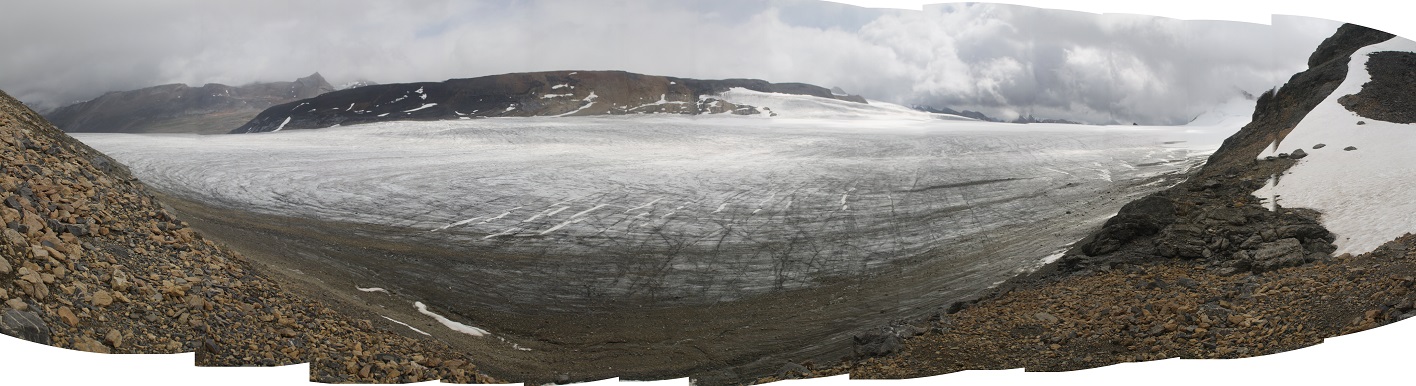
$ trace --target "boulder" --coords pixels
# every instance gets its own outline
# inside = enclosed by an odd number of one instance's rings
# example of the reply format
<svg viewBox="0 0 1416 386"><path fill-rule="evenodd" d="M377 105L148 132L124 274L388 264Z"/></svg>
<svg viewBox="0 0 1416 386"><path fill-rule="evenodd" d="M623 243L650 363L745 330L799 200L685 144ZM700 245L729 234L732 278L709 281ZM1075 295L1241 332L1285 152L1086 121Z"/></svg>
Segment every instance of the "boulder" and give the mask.
<svg viewBox="0 0 1416 386"><path fill-rule="evenodd" d="M1238 226L1246 224L1248 220L1245 214L1241 209L1229 207L1218 207L1207 212L1206 217L1214 222L1231 225Z"/></svg>
<svg viewBox="0 0 1416 386"><path fill-rule="evenodd" d="M853 337L853 352L856 358L865 358L883 356L895 353L902 349L902 345L900 340L893 331L889 331L889 329L874 330L861 335L857 335Z"/></svg>
<svg viewBox="0 0 1416 386"><path fill-rule="evenodd" d="M1176 220L1175 205L1171 199L1157 195L1152 195L1127 204L1121 208L1117 215L1108 220L1100 231L1093 237L1083 243L1082 252L1089 256L1096 256L1116 251L1129 242L1137 238L1156 234Z"/></svg>
<svg viewBox="0 0 1416 386"><path fill-rule="evenodd" d="M1256 272L1262 272L1304 264L1310 261L1308 253L1304 250L1301 242L1295 238L1285 238L1272 242L1261 244L1251 257L1246 259L1250 269Z"/></svg>
<svg viewBox="0 0 1416 386"><path fill-rule="evenodd" d="M6 335L50 346L50 330L45 322L34 312L11 309L0 312L0 334Z"/></svg>
<svg viewBox="0 0 1416 386"><path fill-rule="evenodd" d="M1300 159L1305 158L1308 154L1302 149L1296 149L1298 150L1294 150L1290 155L1290 158L1295 159Z"/></svg>
<svg viewBox="0 0 1416 386"><path fill-rule="evenodd" d="M1206 244L1204 230L1194 225L1181 223L1166 228L1157 239L1156 246L1156 253L1165 257L1192 258L1200 258L1207 257L1204 252Z"/></svg>
<svg viewBox="0 0 1416 386"><path fill-rule="evenodd" d="M1303 223L1305 224L1288 225L1282 226L1277 229L1277 237L1285 239L1288 238L1295 238L1303 241L1312 240L1331 240L1330 232L1319 224L1313 223Z"/></svg>

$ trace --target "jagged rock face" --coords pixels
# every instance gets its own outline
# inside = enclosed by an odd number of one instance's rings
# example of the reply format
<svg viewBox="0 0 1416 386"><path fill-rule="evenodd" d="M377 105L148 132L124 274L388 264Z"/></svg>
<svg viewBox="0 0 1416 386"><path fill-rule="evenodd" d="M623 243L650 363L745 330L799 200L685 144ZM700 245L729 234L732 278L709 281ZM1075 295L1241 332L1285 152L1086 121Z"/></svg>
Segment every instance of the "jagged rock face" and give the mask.
<svg viewBox="0 0 1416 386"><path fill-rule="evenodd" d="M92 100L59 108L47 114L46 118L63 130L69 132L114 132L135 133L158 132L223 132L252 118L270 106L295 100L314 97L335 89L317 73L291 82L258 83L236 87L219 84L208 84L200 87L172 84L122 92L111 92Z"/></svg>
<svg viewBox="0 0 1416 386"><path fill-rule="evenodd" d="M1258 99L1252 121L1233 136L1226 139L1222 145L1209 159L1204 169L1206 175L1224 174L1226 169L1247 167L1269 145L1280 141L1315 107L1337 88L1346 77L1348 58L1359 49L1391 39L1395 35L1351 24L1345 24L1331 37L1324 40L1309 59L1309 69L1294 75L1282 88L1262 94Z"/></svg>
<svg viewBox="0 0 1416 386"><path fill-rule="evenodd" d="M738 87L755 91L802 95L866 103L860 96L834 95L828 88L796 83L777 84L750 79L702 80L637 74L619 71L557 71L507 74L467 79L453 79L446 82L373 85L343 90L272 107L231 133L248 133L295 129L307 129L385 121L410 120L472 119L480 117L573 116L668 113L673 114L763 114L753 106L737 105L713 96Z"/></svg>
<svg viewBox="0 0 1416 386"><path fill-rule="evenodd" d="M1267 161L1257 161L1257 156L1268 146L1280 141L1316 106L1337 88L1346 78L1348 57L1363 47L1390 39L1395 35L1347 24L1322 43L1310 59L1310 69L1293 76L1280 90L1267 92L1259 97L1252 122L1227 139L1200 171L1184 183L1126 205L1096 233L1080 242L1060 260L1058 270L1069 271L1146 258L1206 259L1210 265L1223 267L1234 272L1262 272L1327 258L1336 248L1333 244L1335 238L1319 221L1319 214L1310 210L1281 208L1270 209L1251 194L1272 176L1280 175L1295 162L1293 156Z"/></svg>
<svg viewBox="0 0 1416 386"><path fill-rule="evenodd" d="M1395 35L1381 31L1353 24L1344 24L1333 35L1320 43L1308 60L1309 69L1317 67L1327 62L1338 59L1344 62L1357 50L1364 47L1391 39Z"/></svg>
<svg viewBox="0 0 1416 386"><path fill-rule="evenodd" d="M1158 196L1150 196L1127 204L1120 210L1118 214L1107 221L1093 242L1084 245L1083 250L1086 254L1094 256L1112 252L1118 249L1125 243L1138 237L1154 235L1175 221L1175 205L1169 198Z"/></svg>

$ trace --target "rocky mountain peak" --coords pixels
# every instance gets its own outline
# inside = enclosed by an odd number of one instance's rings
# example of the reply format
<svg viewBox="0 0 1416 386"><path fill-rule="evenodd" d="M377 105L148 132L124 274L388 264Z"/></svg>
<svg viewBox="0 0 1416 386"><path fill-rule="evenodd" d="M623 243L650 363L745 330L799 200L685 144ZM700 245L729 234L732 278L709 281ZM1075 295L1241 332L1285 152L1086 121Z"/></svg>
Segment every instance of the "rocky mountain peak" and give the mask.
<svg viewBox="0 0 1416 386"><path fill-rule="evenodd" d="M295 81L293 87L296 89L296 98L311 98L327 92L335 91L336 90L320 73L316 72L308 76L299 78Z"/></svg>

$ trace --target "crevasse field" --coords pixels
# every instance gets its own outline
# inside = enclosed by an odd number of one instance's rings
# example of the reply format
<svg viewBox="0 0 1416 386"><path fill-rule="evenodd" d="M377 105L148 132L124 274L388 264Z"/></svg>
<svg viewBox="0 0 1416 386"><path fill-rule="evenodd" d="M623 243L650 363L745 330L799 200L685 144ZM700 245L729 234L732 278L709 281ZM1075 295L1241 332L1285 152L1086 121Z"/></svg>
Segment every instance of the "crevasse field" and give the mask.
<svg viewBox="0 0 1416 386"><path fill-rule="evenodd" d="M407 231L392 238L432 241L469 257L442 269L449 286L468 285L456 277L495 269L480 258L534 259L537 269L507 274L536 285L521 295L562 300L595 297L670 299L686 302L722 301L779 289L808 287L824 279L846 277L943 258L940 247L965 248L999 233L1024 234L1038 220L1078 215L1077 224L1100 224L1115 208L1095 212L1096 199L1119 185L1159 190L1163 175L1174 175L1199 162L1248 118L1241 115L1202 117L1189 127L1022 125L935 119L917 114L876 115L867 119L817 119L659 116L483 119L433 122L400 122L259 134L202 136L186 135L79 134L75 136L129 166L142 181L164 192L214 205L275 215L390 226ZM1038 234L1045 242L1027 252L996 256L973 265L987 268L965 272L974 286L991 284L1037 265L1076 240ZM496 292L500 282L475 284L476 292Z"/></svg>

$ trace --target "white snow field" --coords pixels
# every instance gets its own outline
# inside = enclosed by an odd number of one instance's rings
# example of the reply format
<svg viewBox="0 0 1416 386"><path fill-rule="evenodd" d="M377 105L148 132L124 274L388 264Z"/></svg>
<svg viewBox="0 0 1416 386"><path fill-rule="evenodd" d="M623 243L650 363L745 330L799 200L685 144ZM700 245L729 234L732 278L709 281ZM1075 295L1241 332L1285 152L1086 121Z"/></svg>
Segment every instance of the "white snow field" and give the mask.
<svg viewBox="0 0 1416 386"><path fill-rule="evenodd" d="M1301 121L1288 136L1259 157L1274 156L1301 148L1309 154L1282 176L1275 176L1267 186L1253 194L1279 206L1308 208L1322 211L1322 223L1336 235L1337 254L1347 253L1358 254L1372 251L1382 244L1416 230L1416 162L1412 162L1411 155L1416 146L1416 125L1387 122L1362 117L1348 110L1337 101L1342 96L1358 93L1371 78L1366 69L1368 54L1383 51L1416 52L1416 42L1397 37L1389 41L1363 48L1352 55L1347 76L1341 85ZM1326 144L1322 149L1312 149L1316 144ZM1357 147L1354 151L1343 150L1350 146Z"/></svg>
<svg viewBox="0 0 1416 386"><path fill-rule="evenodd" d="M766 111L777 114L777 118L791 118L840 119L859 120L863 119L882 120L919 120L940 119L970 121L975 119L951 115L936 114L915 110L904 106L878 101L871 101L867 104L803 95L760 92L742 88L733 88L725 92L717 94L717 98L734 103L766 108L764 115L769 116Z"/></svg>
<svg viewBox="0 0 1416 386"><path fill-rule="evenodd" d="M541 117L381 123L324 129L216 136L174 135L77 134L81 140L129 166L141 180L162 191L211 204L269 214L407 228L406 237L437 241L469 256L498 255L552 262L511 276L543 286L523 293L562 298L579 296L592 286L603 295L650 293L716 301L779 289L808 287L826 277L845 277L890 266L941 258L939 248L976 245L999 233L1037 233L1038 247L970 264L963 284L984 286L1035 266L1114 213L1132 195L1165 187L1160 178L1196 165L1247 120L1217 119L1209 125L1166 127L1037 124L1023 125L937 119L923 113L866 114L866 119L796 119L790 114L825 109L776 103L780 117L688 116ZM1072 235L1034 229L1040 219L1074 218L1079 228ZM445 268L446 275L471 275L488 267L470 262ZM489 291L449 279L447 286Z"/></svg>

